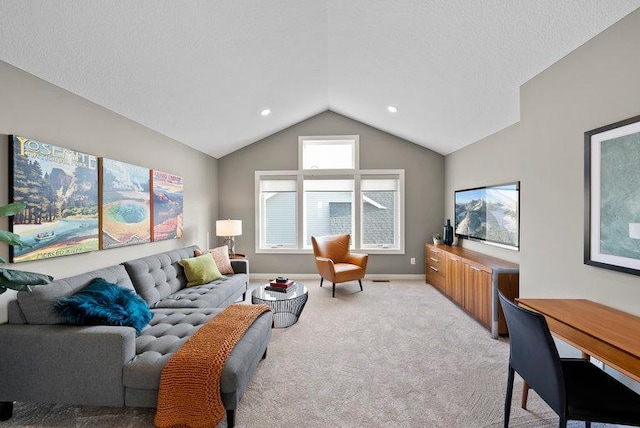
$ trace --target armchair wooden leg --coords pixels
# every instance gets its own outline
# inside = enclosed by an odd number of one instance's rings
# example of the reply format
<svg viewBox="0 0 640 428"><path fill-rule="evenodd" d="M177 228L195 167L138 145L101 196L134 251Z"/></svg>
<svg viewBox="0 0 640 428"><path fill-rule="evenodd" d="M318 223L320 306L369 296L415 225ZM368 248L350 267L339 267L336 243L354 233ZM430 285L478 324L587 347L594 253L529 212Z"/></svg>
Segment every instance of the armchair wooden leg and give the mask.
<svg viewBox="0 0 640 428"><path fill-rule="evenodd" d="M235 409L228 409L226 410L227 422L227 427L229 428L233 428L235 425Z"/></svg>
<svg viewBox="0 0 640 428"><path fill-rule="evenodd" d="M320 287L322 287L324 278L322 277L321 276Z"/></svg>
<svg viewBox="0 0 640 428"><path fill-rule="evenodd" d="M527 402L528 398L528 393L530 388L527 382L525 381L524 380L522 392L521 407L522 409L526 409Z"/></svg>
<svg viewBox="0 0 640 428"><path fill-rule="evenodd" d="M361 280L358 280L360 286L360 290L363 291L363 288Z"/></svg>
<svg viewBox="0 0 640 428"><path fill-rule="evenodd" d="M0 402L0 421L5 421L11 418L12 417L14 401L9 401L7 402Z"/></svg>
<svg viewBox="0 0 640 428"><path fill-rule="evenodd" d="M332 297L336 298L335 297L335 283L333 283L333 292Z"/></svg>

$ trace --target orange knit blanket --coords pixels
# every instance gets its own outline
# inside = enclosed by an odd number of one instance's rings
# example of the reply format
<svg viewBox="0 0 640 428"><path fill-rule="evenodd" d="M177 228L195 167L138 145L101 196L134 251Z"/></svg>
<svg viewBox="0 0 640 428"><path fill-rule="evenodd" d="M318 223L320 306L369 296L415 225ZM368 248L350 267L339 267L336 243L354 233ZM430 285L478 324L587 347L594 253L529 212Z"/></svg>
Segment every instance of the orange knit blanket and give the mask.
<svg viewBox="0 0 640 428"><path fill-rule="evenodd" d="M216 427L224 418L226 412L221 399L220 380L224 365L233 348L253 322L263 313L271 309L266 305L251 305L235 304L230 306L203 326L171 357L162 371L155 424L159 427Z"/></svg>

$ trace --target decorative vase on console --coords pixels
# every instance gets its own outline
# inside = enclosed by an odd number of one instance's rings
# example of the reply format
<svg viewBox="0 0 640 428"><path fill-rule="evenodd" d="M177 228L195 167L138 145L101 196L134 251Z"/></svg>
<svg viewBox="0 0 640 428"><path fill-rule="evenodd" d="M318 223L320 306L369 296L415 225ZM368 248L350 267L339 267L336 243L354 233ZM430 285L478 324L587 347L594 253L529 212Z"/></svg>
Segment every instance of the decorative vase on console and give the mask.
<svg viewBox="0 0 640 428"><path fill-rule="evenodd" d="M445 226L443 228L443 243L446 245L451 246L453 242L453 228L450 223L450 219L447 219L446 222Z"/></svg>

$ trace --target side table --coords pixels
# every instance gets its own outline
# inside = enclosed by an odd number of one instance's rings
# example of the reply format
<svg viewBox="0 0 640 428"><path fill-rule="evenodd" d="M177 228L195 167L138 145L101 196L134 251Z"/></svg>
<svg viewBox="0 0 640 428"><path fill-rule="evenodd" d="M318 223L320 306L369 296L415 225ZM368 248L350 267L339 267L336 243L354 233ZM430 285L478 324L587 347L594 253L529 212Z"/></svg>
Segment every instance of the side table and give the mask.
<svg viewBox="0 0 640 428"><path fill-rule="evenodd" d="M271 307L274 317L274 328L286 328L296 323L307 301L308 297L307 287L301 283L295 283L285 292L266 290L267 284L261 285L252 292L252 304L266 304Z"/></svg>

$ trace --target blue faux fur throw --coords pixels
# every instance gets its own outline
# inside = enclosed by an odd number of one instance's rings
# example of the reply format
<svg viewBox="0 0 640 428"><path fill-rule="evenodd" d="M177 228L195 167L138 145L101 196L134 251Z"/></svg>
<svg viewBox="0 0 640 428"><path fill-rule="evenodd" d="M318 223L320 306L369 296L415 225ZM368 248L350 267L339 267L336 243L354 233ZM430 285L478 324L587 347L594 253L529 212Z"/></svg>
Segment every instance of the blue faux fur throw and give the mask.
<svg viewBox="0 0 640 428"><path fill-rule="evenodd" d="M109 282L102 278L94 278L86 287L71 296L58 300L54 307L57 312L67 323L77 325L100 325L129 326L133 327L139 332L148 324L152 317L151 313L145 301L131 290Z"/></svg>

